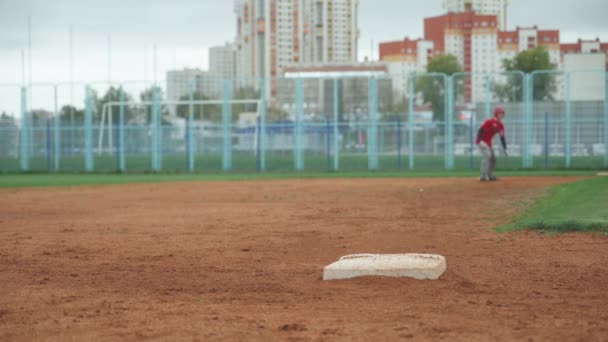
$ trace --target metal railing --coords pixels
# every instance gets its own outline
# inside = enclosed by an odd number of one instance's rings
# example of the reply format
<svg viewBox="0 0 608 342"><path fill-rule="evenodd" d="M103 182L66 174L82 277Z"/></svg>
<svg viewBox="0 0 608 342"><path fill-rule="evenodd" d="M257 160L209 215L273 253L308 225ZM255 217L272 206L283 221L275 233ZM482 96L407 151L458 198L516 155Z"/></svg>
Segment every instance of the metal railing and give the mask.
<svg viewBox="0 0 608 342"><path fill-rule="evenodd" d="M512 156L498 164L503 169L556 168L576 168L595 169L608 167L608 74L604 71L585 71L568 73L560 71L537 71L530 74L518 72L490 74L458 73L451 75L437 73L408 75L404 78L287 78L247 80L217 80L220 89L211 92L189 80L178 99L166 99L164 95L176 85L161 86L137 82L73 84L35 84L31 87L8 84L0 84L0 113L9 113L0 117L0 172L165 172L247 172L325 170L337 171L388 170L452 170L477 168L478 157L474 142L477 127L491 115L492 107L501 103L508 110L505 123ZM139 100L132 94L140 90Z"/></svg>

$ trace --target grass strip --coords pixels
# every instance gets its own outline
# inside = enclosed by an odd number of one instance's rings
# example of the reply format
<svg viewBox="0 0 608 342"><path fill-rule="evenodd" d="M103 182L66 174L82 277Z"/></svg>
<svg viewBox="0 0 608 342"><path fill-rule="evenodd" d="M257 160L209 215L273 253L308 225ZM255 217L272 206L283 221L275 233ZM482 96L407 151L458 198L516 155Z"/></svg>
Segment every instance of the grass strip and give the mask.
<svg viewBox="0 0 608 342"><path fill-rule="evenodd" d="M525 229L549 233L586 232L595 232L608 233L608 177L596 177L571 183L559 185L552 188L547 195L538 200L519 217L513 221L496 229L500 232L507 232Z"/></svg>

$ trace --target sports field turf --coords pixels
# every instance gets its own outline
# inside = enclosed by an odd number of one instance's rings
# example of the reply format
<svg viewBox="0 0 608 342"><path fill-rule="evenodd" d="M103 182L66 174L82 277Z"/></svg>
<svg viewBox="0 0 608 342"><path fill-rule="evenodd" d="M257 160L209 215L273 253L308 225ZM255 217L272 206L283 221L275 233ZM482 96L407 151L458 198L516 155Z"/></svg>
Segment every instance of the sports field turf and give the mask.
<svg viewBox="0 0 608 342"><path fill-rule="evenodd" d="M510 231L524 228L548 232L596 231L603 232L608 232L608 177L598 177L559 185L550 189L546 195L534 204L520 217L509 224L499 228L499 231Z"/></svg>
<svg viewBox="0 0 608 342"><path fill-rule="evenodd" d="M511 176L503 172L501 182L479 183L475 173L417 174L420 178L397 173L231 175L0 175L3 185L37 185L186 180L215 180L206 181L98 186L0 189L0 279L0 340L90 341L95 340L229 340L284 341L383 340L509 341L513 340L584 341L605 340L608 318L608 265L604 262L608 239L596 234L563 234L548 236L524 230L498 235L493 229L525 211L518 203L530 203L553 187L575 182L586 177ZM325 283L321 278L323 267L343 256L358 253L428 253L446 256L448 267L443 277L433 282L410 279L366 278ZM327 179L265 179L307 176ZM589 194L572 199L600 200ZM572 209L566 204L553 212ZM219 181L228 177L244 181ZM262 180L246 181L247 177L257 177Z"/></svg>
<svg viewBox="0 0 608 342"><path fill-rule="evenodd" d="M266 154L266 172L294 172L294 158L291 152L274 152ZM368 172L368 156L361 154L350 154L342 153L339 159L339 170L343 172ZM323 172L333 169L334 164L333 155L328 158L326 154L308 152L304 159L304 170L308 172ZM443 155L416 155L413 161L413 166L416 171L434 172L445 170L445 159ZM222 171L222 159L220 155L197 155L194 159L194 167L196 172L203 173L216 173ZM407 171L410 167L409 155L403 154L400 159L398 155L387 155L379 156L378 169L384 171ZM254 155L235 153L232 160L232 172L241 173L252 173L257 171L258 161ZM134 173L151 172L151 157L146 155L126 155L125 160L125 168L127 172ZM167 154L162 156L162 171L175 173L186 172L186 157L182 154ZM571 169L580 170L596 170L604 167L604 157L571 157ZM59 171L64 172L81 172L85 170L84 156L61 156ZM94 155L94 172L115 172L118 168L118 161L116 157L111 155L100 156ZM551 157L546 160L541 157L535 157L533 161L533 169L545 169L558 170L566 168L565 157ZM471 164L470 156L454 156L454 171L471 171L478 170L480 163L479 157L474 157ZM30 171L37 172L55 171L54 157L47 160L44 156L30 158ZM498 169L514 171L522 169L522 157L508 157L498 156ZM0 159L0 172L19 172L20 168L19 160L15 158L11 159Z"/></svg>
<svg viewBox="0 0 608 342"><path fill-rule="evenodd" d="M57 186L97 185L110 184L149 183L162 182L207 181L227 181L275 179L318 178L395 178L406 177L410 178L423 177L430 177L434 178L447 177L453 178L462 177L477 177L477 172L471 171L438 171L434 172L414 171L402 171L400 172L311 172L255 173L251 174L239 173L186 174L170 174L166 173L154 174L109 174L59 173L4 174L0 174L0 188L44 187ZM499 172L498 175L503 177L536 176L592 176L596 172L581 170L560 171L556 170L532 170L530 171L507 171Z"/></svg>

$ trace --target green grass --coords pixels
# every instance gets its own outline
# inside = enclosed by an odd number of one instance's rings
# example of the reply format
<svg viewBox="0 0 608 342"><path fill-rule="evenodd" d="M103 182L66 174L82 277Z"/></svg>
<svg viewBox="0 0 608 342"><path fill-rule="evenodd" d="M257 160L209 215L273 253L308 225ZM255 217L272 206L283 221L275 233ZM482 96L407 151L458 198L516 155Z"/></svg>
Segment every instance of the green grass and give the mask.
<svg viewBox="0 0 608 342"><path fill-rule="evenodd" d="M266 169L270 172L294 172L294 161L292 152L269 152L266 156ZM368 165L368 156L361 154L350 154L344 153L340 155L340 171L349 172L366 172ZM208 154L206 155L197 155L194 160L196 172L214 174L222 171L222 160L219 154ZM444 156L418 155L414 159L416 171L440 171L444 169ZM251 154L235 153L233 157L233 172L240 173L256 173L256 157ZM143 173L151 171L151 157L144 155L127 155L125 162L127 171L131 173ZM162 172L182 173L186 172L186 160L184 155L168 154L162 157ZM310 172L322 172L328 170L328 161L327 156L321 153L308 152L305 157L305 171ZM571 169L580 170L597 170L604 167L604 161L602 157L572 157ZM84 172L84 156L63 156L60 162L60 172ZM108 155L100 156L95 155L94 160L94 170L98 173L111 173L117 169L116 158ZM379 170L390 172L399 172L398 156L390 156L384 155L379 157ZM498 169L505 171L510 170L514 171L522 169L522 161L521 157L498 158ZM16 173L20 171L19 159L0 159L0 172ZM30 170L34 172L45 172L47 168L46 157L35 157L30 159ZM455 171L471 171L469 156L455 156ZM565 159L561 157L551 157L548 161L547 169L556 170L565 168ZM535 168L545 168L545 159L536 157L533 162ZM401 169L406 170L409 166L409 159L407 155L403 155L401 159ZM481 161L477 156L473 161L473 170L477 170ZM329 165L333 167L333 159L329 158ZM51 160L51 169L54 170L54 160Z"/></svg>
<svg viewBox="0 0 608 342"><path fill-rule="evenodd" d="M550 233L579 232L597 232L608 233L608 177L597 177L557 186L551 189L547 195L539 200L521 216L512 222L496 229L501 232L507 232L522 229L526 229Z"/></svg>
<svg viewBox="0 0 608 342"><path fill-rule="evenodd" d="M220 173L170 174L166 173L154 174L105 174L61 173L57 174L53 173L7 174L0 174L0 188L44 187L61 186L96 185L140 183L171 182L198 181L231 181L256 180L311 178L376 178L425 177L477 177L477 171L437 171L433 172L425 171L404 171L396 172L279 172L257 173ZM523 176L591 176L595 172L585 171L542 171L534 170L532 171L502 171L497 174L502 177Z"/></svg>

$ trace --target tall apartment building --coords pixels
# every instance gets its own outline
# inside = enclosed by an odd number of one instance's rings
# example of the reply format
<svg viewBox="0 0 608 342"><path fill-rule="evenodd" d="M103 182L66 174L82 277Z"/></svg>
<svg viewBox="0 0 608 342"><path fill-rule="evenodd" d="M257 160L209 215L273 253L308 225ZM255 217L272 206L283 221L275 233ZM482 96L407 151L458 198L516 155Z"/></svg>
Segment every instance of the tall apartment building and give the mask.
<svg viewBox="0 0 608 342"><path fill-rule="evenodd" d="M465 12L467 9L467 5L470 4L472 8L476 13L484 15L497 15L498 25L500 30L507 30L507 10L511 0L444 0L443 3L444 10L449 13L456 13Z"/></svg>
<svg viewBox="0 0 608 342"><path fill-rule="evenodd" d="M599 38L594 39L596 40L584 40L580 39L575 43L565 43L560 45L561 58L562 64L566 55L575 54L604 54L606 58L606 70L608 70L608 42L601 42Z"/></svg>
<svg viewBox="0 0 608 342"><path fill-rule="evenodd" d="M473 8L473 3L467 1L465 12L451 12L444 15L425 19L425 39L433 41L435 45L435 53L443 53L455 55L463 67L463 71L474 74L465 80L465 102L475 102L483 100L486 93L488 80L483 74L495 73L503 70L502 61L506 59L511 59L521 52L541 45L548 51L552 63L560 65L560 36L558 30L541 30L537 27L521 28L511 31L500 30L498 15L488 15L476 13Z"/></svg>
<svg viewBox="0 0 608 342"><path fill-rule="evenodd" d="M189 95L191 88L195 92L200 93L208 98L212 98L220 99L223 89L222 79L232 79L230 78L220 78L215 72L201 70L197 68L185 68L181 70L171 70L166 72L166 78L167 100L172 101L177 101ZM169 105L169 110L171 115L175 116L177 105Z"/></svg>
<svg viewBox="0 0 608 342"><path fill-rule="evenodd" d="M560 45L560 30L539 30L537 26L527 28L518 27L513 31L502 31L498 33L497 42L497 51L496 55L497 63L501 64L503 59L512 59L518 54L523 51L541 46L545 48L549 54L551 63L559 65L561 60Z"/></svg>
<svg viewBox="0 0 608 342"><path fill-rule="evenodd" d="M242 84L255 85L257 79L262 77L268 79L279 77L286 66L296 63L334 63L355 62L357 58L357 43L359 35L357 19L358 0L235 0L235 10L237 17L237 35L236 40L237 62L237 75ZM272 82L267 89L267 97L274 98L276 94L276 82Z"/></svg>
<svg viewBox="0 0 608 342"><path fill-rule="evenodd" d="M421 39L413 40L406 38L404 40L385 42L379 44L380 61L384 62L388 67L388 71L393 79L400 79L402 83L406 82L408 74L417 73L425 73L428 62L434 55L434 45L433 41L425 40ZM406 92L405 83L401 86L398 86L397 89L400 94Z"/></svg>
<svg viewBox="0 0 608 342"><path fill-rule="evenodd" d="M236 51L234 45L230 43L227 43L223 46L217 46L209 48L209 71L212 76L222 80L233 79L236 77Z"/></svg>
<svg viewBox="0 0 608 342"><path fill-rule="evenodd" d="M303 61L309 63L351 63L357 61L358 39L359 35L357 19L359 1L347 0L315 0L313 1L305 1L304 16L304 25L309 30L305 30L303 47L304 57Z"/></svg>
<svg viewBox="0 0 608 342"><path fill-rule="evenodd" d="M200 78L205 72L196 68L186 68L182 70L171 70L166 72L166 78L167 100L172 101L177 101L184 96L188 95L192 86L196 84L197 78ZM176 105L169 105L169 111L172 116L176 116Z"/></svg>
<svg viewBox="0 0 608 342"><path fill-rule="evenodd" d="M474 73L473 77L465 79L465 88L464 95L467 102L476 101L482 99L485 92L484 77L480 74L493 72L499 70L500 66L496 58L498 29L497 15L483 15L475 13L469 5L466 12L456 13L452 12L441 16L424 19L425 39L433 41L436 53L452 54L457 57L464 72Z"/></svg>

